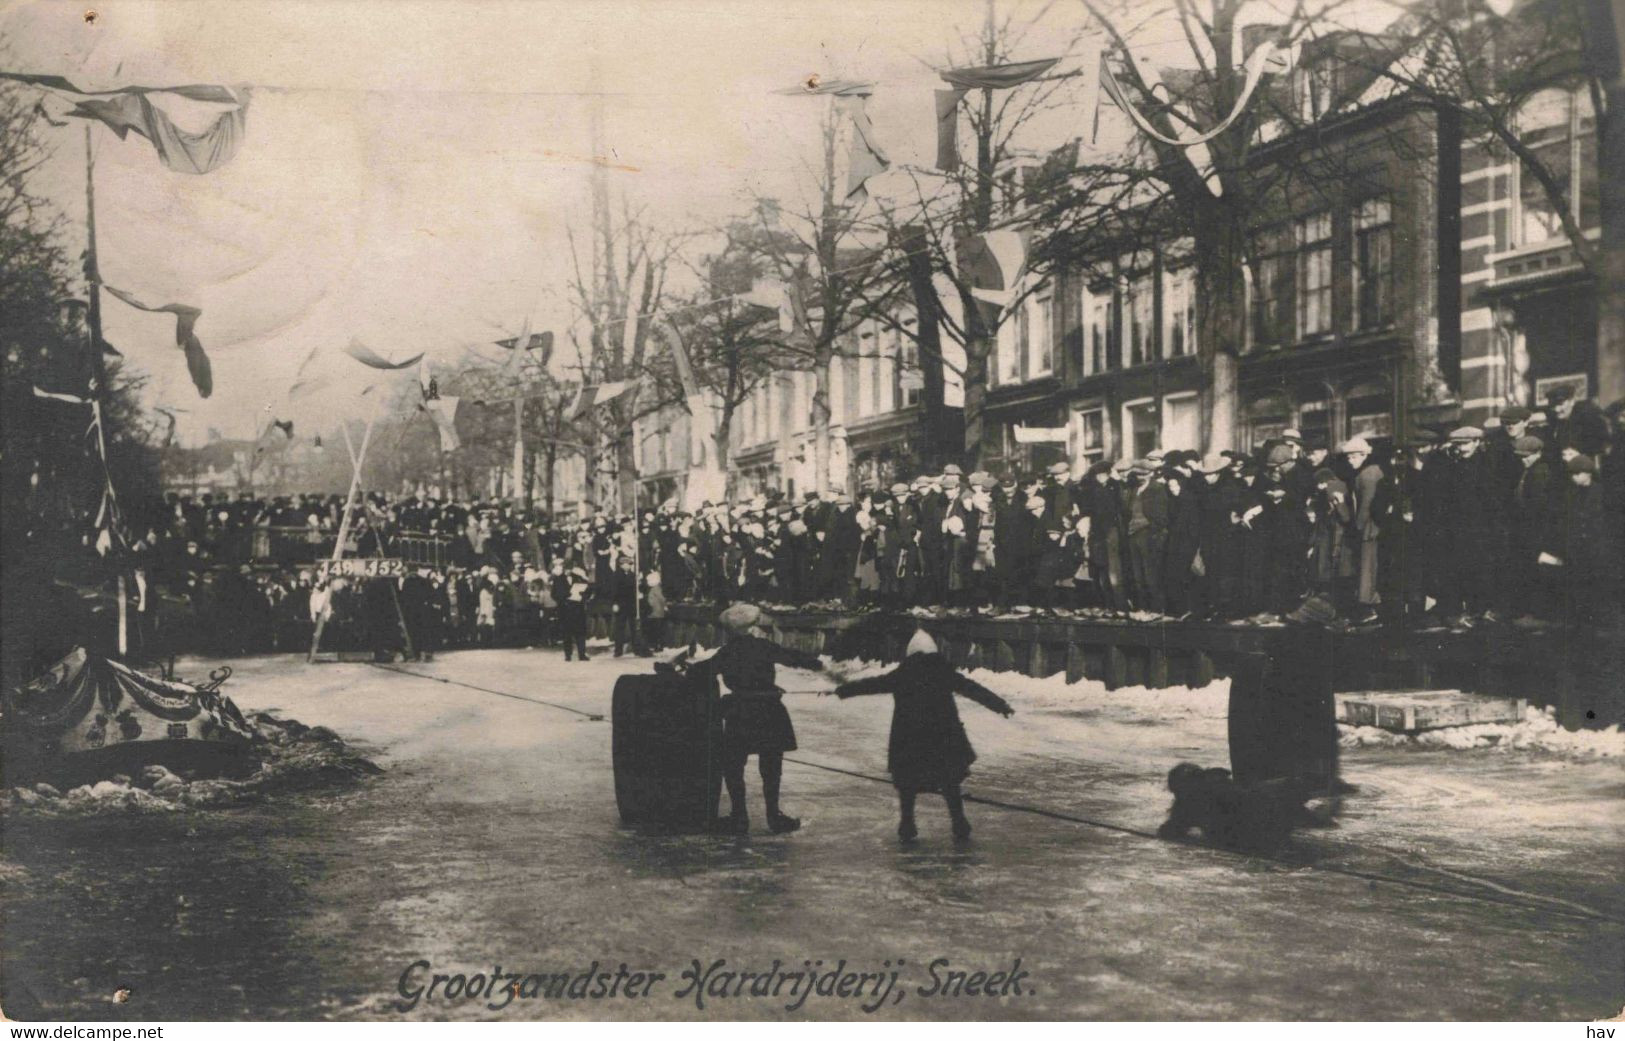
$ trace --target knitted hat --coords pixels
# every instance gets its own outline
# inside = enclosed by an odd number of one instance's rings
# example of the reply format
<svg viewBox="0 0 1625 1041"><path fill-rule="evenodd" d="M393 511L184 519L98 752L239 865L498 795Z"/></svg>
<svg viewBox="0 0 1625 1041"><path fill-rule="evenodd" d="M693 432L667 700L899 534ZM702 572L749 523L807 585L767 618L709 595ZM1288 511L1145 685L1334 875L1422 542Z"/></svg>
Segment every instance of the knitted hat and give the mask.
<svg viewBox="0 0 1625 1041"><path fill-rule="evenodd" d="M917 654L930 654L937 653L939 649L932 637L925 630L921 629L916 631L910 639L906 647L905 656L909 656Z"/></svg>
<svg viewBox="0 0 1625 1041"><path fill-rule="evenodd" d="M718 618L718 623L730 631L738 633L745 632L760 621L762 614L761 608L755 605L746 603L736 603L721 612Z"/></svg>

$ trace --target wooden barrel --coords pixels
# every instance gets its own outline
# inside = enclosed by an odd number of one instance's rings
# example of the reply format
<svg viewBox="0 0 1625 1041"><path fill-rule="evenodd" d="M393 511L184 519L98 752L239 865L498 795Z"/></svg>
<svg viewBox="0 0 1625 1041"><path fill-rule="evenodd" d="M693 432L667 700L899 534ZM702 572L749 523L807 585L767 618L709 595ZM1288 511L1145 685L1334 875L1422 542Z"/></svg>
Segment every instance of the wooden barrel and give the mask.
<svg viewBox="0 0 1625 1041"><path fill-rule="evenodd" d="M617 681L612 694L612 757L617 805L623 822L668 831L702 830L714 816L720 791L720 718L716 716L709 682L700 682L679 674L622 675Z"/></svg>

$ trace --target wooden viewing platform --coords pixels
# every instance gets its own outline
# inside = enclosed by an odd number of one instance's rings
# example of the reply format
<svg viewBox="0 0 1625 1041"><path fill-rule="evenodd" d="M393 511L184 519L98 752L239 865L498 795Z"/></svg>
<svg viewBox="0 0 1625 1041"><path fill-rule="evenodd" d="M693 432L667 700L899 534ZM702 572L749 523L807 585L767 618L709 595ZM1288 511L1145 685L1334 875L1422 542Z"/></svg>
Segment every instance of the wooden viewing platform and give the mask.
<svg viewBox="0 0 1625 1041"><path fill-rule="evenodd" d="M1183 621L1137 621L1081 618L960 616L920 617L907 613L873 611L854 614L808 611L764 611L763 628L779 643L840 659L899 660L910 634L919 626L929 632L955 666L1017 672L1040 678L1064 674L1067 682L1095 680L1110 690L1127 687L1201 686L1228 674L1244 656L1269 653L1302 635L1292 627ZM1534 704L1557 704L1573 698L1574 637L1560 630L1526 631L1503 626L1486 626L1463 631L1398 631L1372 627L1336 632L1332 643L1337 690L1373 691L1447 687L1482 695L1523 698ZM714 606L678 603L669 610L667 645L717 646L721 636ZM591 619L595 635L608 635L607 616Z"/></svg>

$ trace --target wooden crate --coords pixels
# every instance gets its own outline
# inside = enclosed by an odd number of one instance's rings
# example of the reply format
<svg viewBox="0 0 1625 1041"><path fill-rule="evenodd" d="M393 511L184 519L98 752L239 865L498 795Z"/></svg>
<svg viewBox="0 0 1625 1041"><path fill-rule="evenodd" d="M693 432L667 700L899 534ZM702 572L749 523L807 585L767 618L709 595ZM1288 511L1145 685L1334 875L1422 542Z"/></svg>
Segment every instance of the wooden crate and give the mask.
<svg viewBox="0 0 1625 1041"><path fill-rule="evenodd" d="M1408 732L1484 723L1515 723L1523 718L1527 704L1525 699L1482 696L1454 689L1379 691L1346 692L1336 695L1338 721L1349 725L1368 726L1396 732Z"/></svg>

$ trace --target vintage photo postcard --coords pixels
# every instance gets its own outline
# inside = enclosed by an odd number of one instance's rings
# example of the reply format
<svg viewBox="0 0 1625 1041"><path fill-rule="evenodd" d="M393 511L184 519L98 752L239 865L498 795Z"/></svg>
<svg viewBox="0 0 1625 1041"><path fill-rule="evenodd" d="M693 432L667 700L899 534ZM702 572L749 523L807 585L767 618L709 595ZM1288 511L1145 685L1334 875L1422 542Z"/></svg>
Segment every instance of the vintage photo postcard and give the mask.
<svg viewBox="0 0 1625 1041"><path fill-rule="evenodd" d="M0 1014L84 1038L95 1024L617 1021L1562 1022L1611 1038L1625 980L1625 3L1595 0L0 0Z"/></svg>

